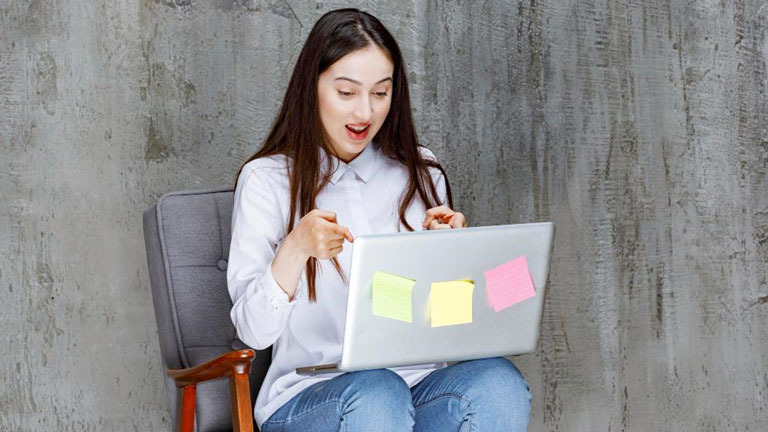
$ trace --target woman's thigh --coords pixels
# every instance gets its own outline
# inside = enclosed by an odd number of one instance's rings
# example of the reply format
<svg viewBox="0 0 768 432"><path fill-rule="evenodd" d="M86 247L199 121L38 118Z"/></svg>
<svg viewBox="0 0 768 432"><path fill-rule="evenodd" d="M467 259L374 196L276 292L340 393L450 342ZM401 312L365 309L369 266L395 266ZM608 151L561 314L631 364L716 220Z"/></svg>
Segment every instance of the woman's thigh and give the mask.
<svg viewBox="0 0 768 432"><path fill-rule="evenodd" d="M492 358L462 362L434 371L411 389L414 406L416 411L414 432L436 431L446 432L457 431L526 431L530 415L530 398L529 385L512 362L504 358Z"/></svg>
<svg viewBox="0 0 768 432"><path fill-rule="evenodd" d="M269 419L262 424L261 432L286 431L314 431L318 432L333 431L411 431L414 423L414 411L408 386L397 374L386 369L373 370L347 373L315 384L305 389L278 409Z"/></svg>

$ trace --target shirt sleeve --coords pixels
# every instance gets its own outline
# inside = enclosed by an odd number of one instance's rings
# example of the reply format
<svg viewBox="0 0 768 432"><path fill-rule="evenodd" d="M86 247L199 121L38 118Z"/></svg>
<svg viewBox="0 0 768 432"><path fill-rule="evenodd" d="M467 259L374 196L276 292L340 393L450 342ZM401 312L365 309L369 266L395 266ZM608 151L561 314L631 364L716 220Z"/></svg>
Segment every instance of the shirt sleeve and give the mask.
<svg viewBox="0 0 768 432"><path fill-rule="evenodd" d="M429 170L432 180L436 188L441 205L448 205L447 200L445 177L439 169L430 167ZM438 162L437 159L433 152L425 147L421 146L419 147L422 157Z"/></svg>
<svg viewBox="0 0 768 432"><path fill-rule="evenodd" d="M233 304L230 315L238 336L243 342L256 349L264 349L271 345L279 338L287 324L289 316L295 302L290 302L288 296L280 287L272 274L271 267L280 239L284 238L284 222L281 216L280 203L277 198L275 188L269 180L270 170L256 168L243 172L238 180L235 193L232 220L232 236L227 271L228 290Z"/></svg>

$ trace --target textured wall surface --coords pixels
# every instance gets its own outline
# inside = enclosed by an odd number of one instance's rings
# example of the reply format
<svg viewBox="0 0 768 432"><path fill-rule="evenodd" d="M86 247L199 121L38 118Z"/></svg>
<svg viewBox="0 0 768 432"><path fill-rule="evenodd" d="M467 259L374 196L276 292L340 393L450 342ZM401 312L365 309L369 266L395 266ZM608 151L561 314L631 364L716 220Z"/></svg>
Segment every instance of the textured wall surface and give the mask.
<svg viewBox="0 0 768 432"><path fill-rule="evenodd" d="M499 0L473 1L404 1L358 3L382 19L399 41L409 67L416 122L422 141L435 151L452 179L456 206L475 225L553 220L558 227L540 349L515 360L531 384L533 397L531 431L755 431L768 429L768 8L766 0L680 1ZM84 1L0 0L0 345L0 431L163 430L169 427L141 228L141 212L168 191L229 185L240 163L258 148L271 122L302 43L316 18L341 2L285 0L176 0Z"/></svg>

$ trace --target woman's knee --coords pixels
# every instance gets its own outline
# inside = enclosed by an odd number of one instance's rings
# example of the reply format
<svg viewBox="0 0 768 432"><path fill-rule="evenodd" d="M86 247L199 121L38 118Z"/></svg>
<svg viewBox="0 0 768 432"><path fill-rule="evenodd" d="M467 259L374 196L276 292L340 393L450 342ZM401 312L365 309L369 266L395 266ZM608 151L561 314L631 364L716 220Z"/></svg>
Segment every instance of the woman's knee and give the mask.
<svg viewBox="0 0 768 432"><path fill-rule="evenodd" d="M506 406L512 405L526 411L530 409L530 401L531 397L528 383L513 363L507 359L502 357L485 359L473 361L471 376L467 392L470 399L482 400L485 404Z"/></svg>
<svg viewBox="0 0 768 432"><path fill-rule="evenodd" d="M357 372L351 372L350 378L353 383L350 388L343 408L346 414L355 411L365 411L371 414L400 412L412 418L414 411L410 390L405 381L397 374L387 369L377 369Z"/></svg>
<svg viewBox="0 0 768 432"><path fill-rule="evenodd" d="M514 364L505 358L493 358L460 363L462 368L459 372L464 376L463 395L467 404L465 415L481 430L526 430L530 416L530 403L531 397L528 384Z"/></svg>

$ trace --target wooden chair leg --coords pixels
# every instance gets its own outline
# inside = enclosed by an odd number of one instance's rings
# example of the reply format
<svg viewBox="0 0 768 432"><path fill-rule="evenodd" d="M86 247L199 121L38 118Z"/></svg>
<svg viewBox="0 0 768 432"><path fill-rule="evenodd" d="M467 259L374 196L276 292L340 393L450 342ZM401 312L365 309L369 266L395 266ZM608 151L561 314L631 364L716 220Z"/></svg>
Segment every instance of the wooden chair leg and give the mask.
<svg viewBox="0 0 768 432"><path fill-rule="evenodd" d="M251 409L249 379L247 374L235 374L229 378L230 384L230 396L233 427L234 432L253 432L253 427Z"/></svg>
<svg viewBox="0 0 768 432"><path fill-rule="evenodd" d="M178 388L177 405L177 425L176 430L179 432L194 432L195 407L196 395L196 384L191 384L186 386Z"/></svg>

